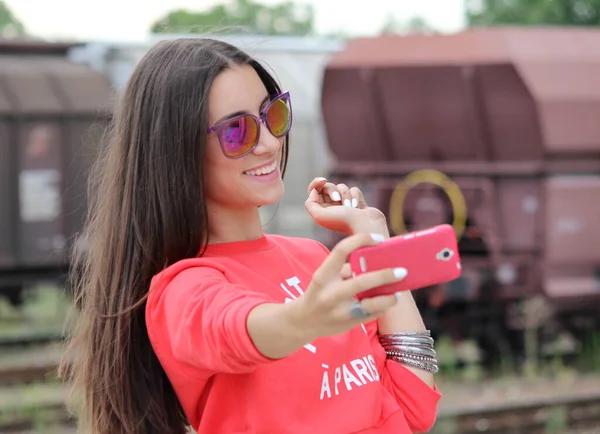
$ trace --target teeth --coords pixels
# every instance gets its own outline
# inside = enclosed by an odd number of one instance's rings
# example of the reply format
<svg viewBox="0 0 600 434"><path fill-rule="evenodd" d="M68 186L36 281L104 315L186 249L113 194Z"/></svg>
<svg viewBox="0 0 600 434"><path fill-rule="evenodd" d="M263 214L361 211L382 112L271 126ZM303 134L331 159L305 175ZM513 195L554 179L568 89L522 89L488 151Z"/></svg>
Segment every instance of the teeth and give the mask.
<svg viewBox="0 0 600 434"><path fill-rule="evenodd" d="M244 172L245 174L253 176L258 176L268 174L272 172L276 169L277 165L277 161L275 161L270 165L257 170L253 170Z"/></svg>

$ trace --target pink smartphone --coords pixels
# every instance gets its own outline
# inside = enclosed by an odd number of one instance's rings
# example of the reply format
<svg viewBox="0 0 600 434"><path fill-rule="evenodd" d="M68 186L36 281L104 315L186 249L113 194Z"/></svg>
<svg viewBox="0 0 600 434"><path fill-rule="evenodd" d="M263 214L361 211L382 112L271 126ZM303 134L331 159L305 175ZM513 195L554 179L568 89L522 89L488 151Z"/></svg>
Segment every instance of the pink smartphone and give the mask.
<svg viewBox="0 0 600 434"><path fill-rule="evenodd" d="M419 289L453 280L461 276L461 266L456 237L454 229L448 223L431 228L393 237L375 246L364 247L356 250L350 254L349 261L353 274L357 276L364 273L381 269L401 267L406 268L408 272L407 277L396 283L375 288L365 291L357 295L358 299L390 294L401 291Z"/></svg>

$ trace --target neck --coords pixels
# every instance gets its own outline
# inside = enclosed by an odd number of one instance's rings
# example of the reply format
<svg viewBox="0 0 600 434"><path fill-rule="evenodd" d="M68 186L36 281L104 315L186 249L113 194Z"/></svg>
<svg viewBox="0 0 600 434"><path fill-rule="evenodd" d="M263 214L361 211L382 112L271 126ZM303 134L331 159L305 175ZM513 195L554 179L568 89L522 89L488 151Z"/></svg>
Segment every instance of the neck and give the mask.
<svg viewBox="0 0 600 434"><path fill-rule="evenodd" d="M209 244L217 244L231 242L254 240L259 238L264 235L258 207L252 207L245 209L228 209L212 203L208 208L209 226Z"/></svg>

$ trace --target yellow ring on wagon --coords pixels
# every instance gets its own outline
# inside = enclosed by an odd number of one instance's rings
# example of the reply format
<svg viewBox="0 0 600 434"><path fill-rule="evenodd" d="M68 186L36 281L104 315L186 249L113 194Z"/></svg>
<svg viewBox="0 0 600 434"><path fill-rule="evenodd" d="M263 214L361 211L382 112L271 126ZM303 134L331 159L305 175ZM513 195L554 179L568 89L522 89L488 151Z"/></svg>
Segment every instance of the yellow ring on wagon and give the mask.
<svg viewBox="0 0 600 434"><path fill-rule="evenodd" d="M412 172L405 177L395 188L390 199L390 206L389 210L390 220L393 232L398 235L407 231L403 213L403 207L406 196L411 189L418 184L429 183L437 186L442 189L450 200L454 216L452 225L455 231L457 238L460 238L466 229L467 213L466 201L463 194L458 185L442 172L431 169L424 169Z"/></svg>

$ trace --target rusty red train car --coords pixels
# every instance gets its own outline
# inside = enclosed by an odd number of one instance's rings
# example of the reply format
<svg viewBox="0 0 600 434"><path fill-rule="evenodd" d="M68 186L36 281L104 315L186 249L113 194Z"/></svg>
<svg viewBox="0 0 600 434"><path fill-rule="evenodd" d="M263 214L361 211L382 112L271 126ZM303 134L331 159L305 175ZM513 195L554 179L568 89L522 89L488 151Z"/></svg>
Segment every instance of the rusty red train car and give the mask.
<svg viewBox="0 0 600 434"><path fill-rule="evenodd" d="M0 40L0 294L7 296L15 304L20 304L22 288L42 280L61 281L68 269L69 251L82 225L85 210L86 176L105 126L110 117L113 89L107 77L84 66L69 62L67 55L74 44Z"/></svg>
<svg viewBox="0 0 600 434"><path fill-rule="evenodd" d="M370 203L386 212L394 234L442 223L454 224L463 261L464 277L446 285L413 292L432 327L452 333L455 338L474 337L492 358L521 329L536 322L553 335L562 329L578 340L598 326L600 315L600 113L600 31L596 29L552 28L492 28L471 30L451 35L429 35L387 36L352 40L326 67L322 92L322 107L328 142L335 159L329 176L335 181L361 185Z"/></svg>

